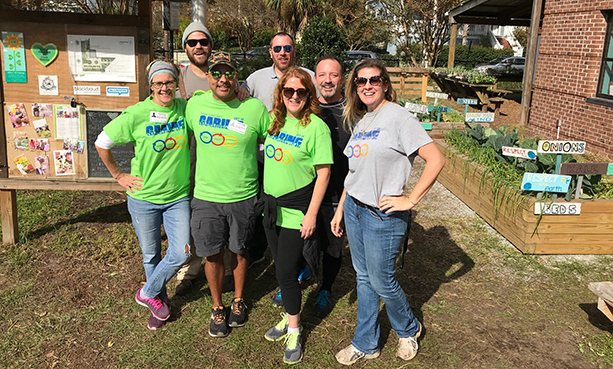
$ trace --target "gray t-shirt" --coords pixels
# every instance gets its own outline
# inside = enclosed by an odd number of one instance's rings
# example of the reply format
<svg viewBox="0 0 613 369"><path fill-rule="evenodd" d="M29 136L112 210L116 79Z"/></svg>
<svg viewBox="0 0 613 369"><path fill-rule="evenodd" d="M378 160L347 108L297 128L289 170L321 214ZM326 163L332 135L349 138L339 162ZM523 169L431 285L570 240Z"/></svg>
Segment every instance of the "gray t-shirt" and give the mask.
<svg viewBox="0 0 613 369"><path fill-rule="evenodd" d="M189 66L181 69L182 79L185 87L186 95L186 100L189 100L191 98L195 91L200 90L205 91L205 92L210 90L210 86L206 77L199 77L193 72Z"/></svg>
<svg viewBox="0 0 613 369"><path fill-rule="evenodd" d="M433 141L415 117L396 103L388 103L371 113L366 113L353 129L352 135L344 151L349 160L349 173L344 181L347 194L368 205L378 207L379 200L386 196L401 196L408 181L417 149Z"/></svg>
<svg viewBox="0 0 613 369"><path fill-rule="evenodd" d="M242 85L250 94L251 96L256 98L263 102L268 110L269 112L272 108L273 104L273 95L279 79L274 70L274 66L264 68L260 69L251 74ZM301 68L310 74L314 81L314 72L302 67Z"/></svg>

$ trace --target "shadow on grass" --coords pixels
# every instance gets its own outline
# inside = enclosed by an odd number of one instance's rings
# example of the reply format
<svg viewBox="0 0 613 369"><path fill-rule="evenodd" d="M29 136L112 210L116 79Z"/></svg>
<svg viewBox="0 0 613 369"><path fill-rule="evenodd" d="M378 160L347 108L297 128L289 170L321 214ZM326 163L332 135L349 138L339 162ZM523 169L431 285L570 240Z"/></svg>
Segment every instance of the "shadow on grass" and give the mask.
<svg viewBox="0 0 613 369"><path fill-rule="evenodd" d="M423 307L434 295L439 289L442 284L451 282L467 273L474 267L475 263L451 238L447 228L443 226L436 226L426 230L422 225L413 220L411 226L409 237L411 241L405 259L404 269L400 270L400 257L397 262L396 277L407 296L414 314L423 323ZM357 298L355 276L351 263L349 248L345 248L343 254L343 264L337 281L333 288L333 304L344 296L349 294L349 302L353 306ZM382 310L380 317L381 326L380 343L381 347L385 346L392 330L386 314ZM323 320L308 313L308 326L303 333L305 337ZM304 309L309 309L316 301L318 290L314 289L309 295ZM421 336L423 338L428 331L425 326Z"/></svg>
<svg viewBox="0 0 613 369"><path fill-rule="evenodd" d="M54 223L43 226L27 233L25 238L32 239L36 239L65 225L70 225L80 223L102 223L106 224L125 223L131 223L131 219L127 209L127 203L126 201L112 205L98 207L94 210L86 212L77 216Z"/></svg>
<svg viewBox="0 0 613 369"><path fill-rule="evenodd" d="M613 334L613 322L608 319L598 308L597 303L588 303L584 304L579 304L579 306L587 315L590 323L599 329L606 331Z"/></svg>

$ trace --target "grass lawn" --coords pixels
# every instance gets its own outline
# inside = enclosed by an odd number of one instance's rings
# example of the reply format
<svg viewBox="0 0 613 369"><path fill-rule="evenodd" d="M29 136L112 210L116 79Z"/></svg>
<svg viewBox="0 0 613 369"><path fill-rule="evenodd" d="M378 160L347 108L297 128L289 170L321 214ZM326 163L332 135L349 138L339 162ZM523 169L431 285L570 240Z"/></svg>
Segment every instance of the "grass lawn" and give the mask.
<svg viewBox="0 0 613 369"><path fill-rule="evenodd" d="M2 247L0 260L0 368L282 368L283 342L267 342L262 335L279 320L282 310L272 307L271 300L277 287L271 258L249 270L245 299L249 309L249 320L245 327L234 329L226 339L210 338L208 331L212 300L204 276L198 278L196 291L185 297L173 297L175 281L169 283L172 311L168 324L158 331L149 331L146 326L149 311L134 302L134 292L145 281L141 255L125 204L125 194L93 192L18 191L20 239L17 244ZM402 362L394 357L398 339L389 324L382 305L382 354L378 359L358 362L353 366L363 368L613 368L613 324L596 309L596 297L587 288L588 282L613 280L612 256L538 256L522 255L438 183L414 213L410 245L403 269L396 272L417 317L425 324L419 354L410 362ZM340 367L333 355L351 342L357 306L354 277L348 246L343 253L343 266L334 287L334 309L328 317L319 320L310 313L318 288L312 281L304 285L302 319L305 354L297 368L319 368ZM226 293L223 300L229 305L233 294Z"/></svg>

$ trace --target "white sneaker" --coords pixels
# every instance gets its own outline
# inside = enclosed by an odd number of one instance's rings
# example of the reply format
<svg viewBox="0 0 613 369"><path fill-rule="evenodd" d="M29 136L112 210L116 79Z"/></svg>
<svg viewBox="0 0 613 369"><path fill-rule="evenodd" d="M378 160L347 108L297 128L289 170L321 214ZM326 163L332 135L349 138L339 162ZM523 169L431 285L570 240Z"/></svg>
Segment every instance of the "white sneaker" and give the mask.
<svg viewBox="0 0 613 369"><path fill-rule="evenodd" d="M335 356L336 360L341 364L346 365L351 365L360 359L364 358L365 359L374 359L380 356L380 351L373 354L367 354L359 350L352 345L350 345L345 348L337 353Z"/></svg>
<svg viewBox="0 0 613 369"><path fill-rule="evenodd" d="M403 338L399 338L399 347L397 351L396 356L403 360L409 360L413 359L416 355L418 350L418 344L417 340L420 336L422 331L422 326L419 322L419 330L414 336L410 337Z"/></svg>

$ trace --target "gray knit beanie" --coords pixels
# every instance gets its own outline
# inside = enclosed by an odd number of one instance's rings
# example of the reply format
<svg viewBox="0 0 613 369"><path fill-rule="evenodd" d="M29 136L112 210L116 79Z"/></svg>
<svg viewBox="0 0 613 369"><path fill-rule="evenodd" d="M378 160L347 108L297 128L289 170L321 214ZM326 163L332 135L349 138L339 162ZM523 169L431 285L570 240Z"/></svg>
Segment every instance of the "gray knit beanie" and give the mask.
<svg viewBox="0 0 613 369"><path fill-rule="evenodd" d="M182 40L182 45L185 46L185 43L189 35L194 32L201 32L205 33L211 45L211 50L213 47L213 39L210 32L209 31L206 27L206 26L199 22L191 22L186 28L183 33Z"/></svg>

